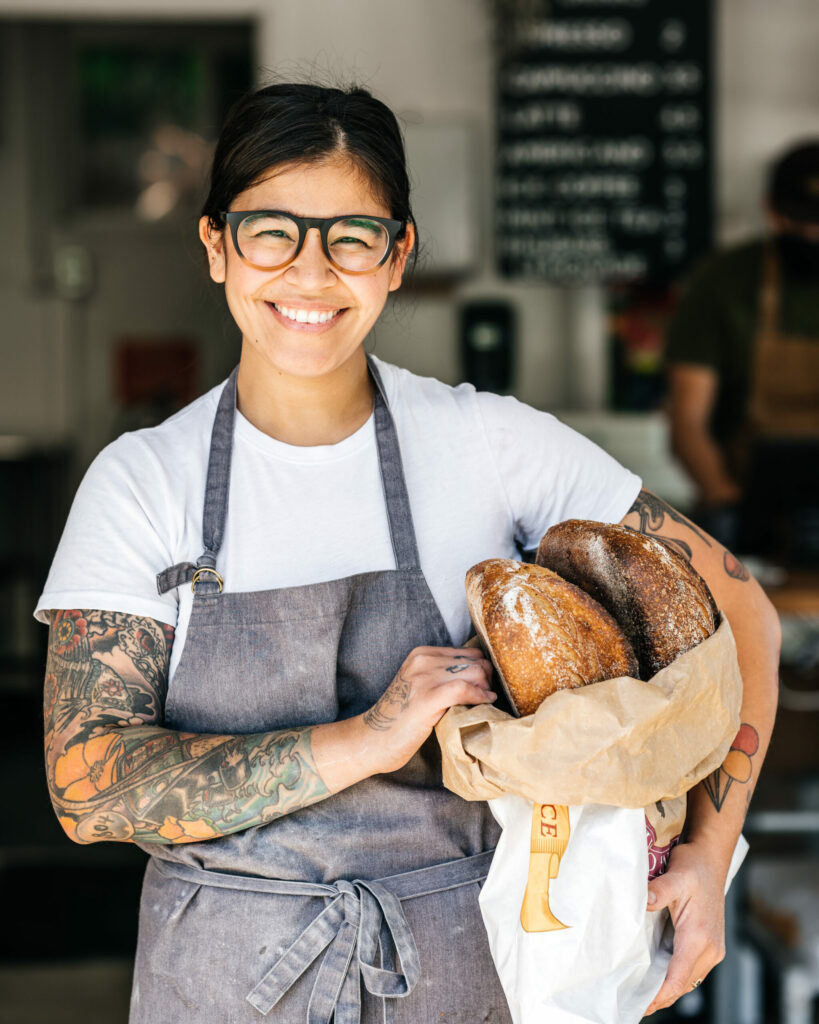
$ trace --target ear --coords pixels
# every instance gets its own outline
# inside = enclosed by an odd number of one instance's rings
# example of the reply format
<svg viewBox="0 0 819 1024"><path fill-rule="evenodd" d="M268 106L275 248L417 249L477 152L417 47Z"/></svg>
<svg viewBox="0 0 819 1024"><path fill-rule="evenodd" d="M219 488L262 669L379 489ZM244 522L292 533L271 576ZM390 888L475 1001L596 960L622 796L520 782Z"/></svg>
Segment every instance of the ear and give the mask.
<svg viewBox="0 0 819 1024"><path fill-rule="evenodd" d="M411 222L406 225L404 238L397 242L391 260L390 269L389 290L394 291L400 287L407 261L415 243L415 228Z"/></svg>
<svg viewBox="0 0 819 1024"><path fill-rule="evenodd" d="M224 283L226 276L225 229L221 231L214 228L208 216L202 216L199 221L199 237L206 249L210 276L215 283Z"/></svg>

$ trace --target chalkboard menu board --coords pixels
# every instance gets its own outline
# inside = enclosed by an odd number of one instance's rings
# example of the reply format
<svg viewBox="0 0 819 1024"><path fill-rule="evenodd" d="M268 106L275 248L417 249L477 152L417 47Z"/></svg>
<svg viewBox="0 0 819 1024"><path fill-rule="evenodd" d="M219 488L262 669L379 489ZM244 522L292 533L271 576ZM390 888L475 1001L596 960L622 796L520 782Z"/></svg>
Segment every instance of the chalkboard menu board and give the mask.
<svg viewBox="0 0 819 1024"><path fill-rule="evenodd" d="M496 233L499 268L503 275L569 283L595 281L644 281L663 284L677 277L711 242L712 206L710 71L711 11L710 0L550 0L543 15L516 19L501 32L498 72L498 132Z"/></svg>

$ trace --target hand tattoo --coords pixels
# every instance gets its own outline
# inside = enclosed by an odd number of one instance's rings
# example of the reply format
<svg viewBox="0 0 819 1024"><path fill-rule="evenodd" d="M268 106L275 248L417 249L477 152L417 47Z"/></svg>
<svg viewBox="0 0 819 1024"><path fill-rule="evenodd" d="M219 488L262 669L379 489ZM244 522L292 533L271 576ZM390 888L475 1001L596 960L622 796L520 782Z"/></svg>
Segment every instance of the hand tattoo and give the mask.
<svg viewBox="0 0 819 1024"><path fill-rule="evenodd" d="M408 707L412 691L412 685L410 681L399 675L393 681L374 706L365 713L363 719L364 723L375 731L384 731L390 728L400 713Z"/></svg>

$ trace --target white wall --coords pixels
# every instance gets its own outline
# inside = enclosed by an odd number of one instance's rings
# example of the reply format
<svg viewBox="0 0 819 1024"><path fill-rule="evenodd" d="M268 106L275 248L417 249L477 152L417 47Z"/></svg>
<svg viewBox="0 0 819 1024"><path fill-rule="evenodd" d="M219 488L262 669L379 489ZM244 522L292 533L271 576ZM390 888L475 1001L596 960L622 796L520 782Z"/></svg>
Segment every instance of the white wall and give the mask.
<svg viewBox="0 0 819 1024"><path fill-rule="evenodd" d="M819 2L815 0L720 0L717 27L717 149L718 167L717 190L718 236L724 243L746 236L762 227L761 201L764 191L767 165L778 152L800 137L819 138Z"/></svg>

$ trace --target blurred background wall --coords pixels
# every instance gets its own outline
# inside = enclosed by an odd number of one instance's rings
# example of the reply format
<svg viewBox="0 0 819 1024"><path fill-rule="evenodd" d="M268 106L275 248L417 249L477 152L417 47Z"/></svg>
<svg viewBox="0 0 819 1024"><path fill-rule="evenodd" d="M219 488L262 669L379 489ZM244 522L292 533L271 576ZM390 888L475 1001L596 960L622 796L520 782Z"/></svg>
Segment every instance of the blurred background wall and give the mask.
<svg viewBox="0 0 819 1024"><path fill-rule="evenodd" d="M0 637L0 692L5 720L18 722L17 742L6 742L2 766L17 779L32 823L0 832L0 880L5 894L17 892L16 927L2 955L13 958L16 941L24 957L0 973L0 1023L66 1019L66 1003L88 1007L77 1020L122 1021L138 867L127 850L72 849L51 820L41 776L37 706L42 666L42 631L29 620L76 479L96 452L121 431L153 421L224 377L238 357L238 338L217 291L203 273L195 220L207 153L227 104L244 85L266 82L270 74L361 82L392 106L405 122L424 251L418 278L399 293L373 336L377 355L453 383L465 377L459 348L464 303L492 300L510 304L517 324L517 350L509 390L534 406L556 410L633 467L665 498L685 508L691 487L669 454L659 399L642 409L614 409L611 395L610 296L599 286L509 280L498 275L494 248L495 32L488 0L61 0L0 0L0 194L5 219L0 259L0 460L5 468L0 524L5 543L0 559L9 585L1 610L8 627ZM819 7L814 0L714 0L713 85L714 241L733 242L761 230L764 168L783 145L800 136L819 136ZM116 955L114 973L83 976L70 959L72 941L41 943L42 935L55 935L70 893L83 893L94 871L122 900L125 927L87 948ZM106 80L106 54L127 53L136 82L142 66L164 67L142 97L181 76L192 88L172 93L176 125L134 122L133 139L122 143L105 118L135 109L139 96L123 91L119 76ZM814 806L794 779L815 778L816 768L797 754L818 737L811 711L779 754L783 808L798 788L802 805ZM746 959L743 986L770 969ZM38 955L51 957L51 975L34 974ZM53 1000L47 1010L36 1010L35 990ZM759 1024L760 1003L741 1022ZM89 996L112 991L110 1006ZM157 374L176 383L164 394ZM38 907L32 921L20 906ZM95 102L110 93L112 108ZM696 1001L689 1015L707 1013Z"/></svg>
<svg viewBox="0 0 819 1024"><path fill-rule="evenodd" d="M87 457L111 436L116 415L111 393L113 342L125 335L163 334L197 337L204 384L218 378L236 356L228 328L199 273L193 219L139 220L132 215L114 216L110 207L83 208L65 187L80 140L59 135L69 116L63 31L91 30L94 22L130 24L185 21L245 23L249 33L252 77L311 73L363 81L404 117L415 169L423 236L433 261L435 221L424 222L424 197L431 209L446 196L471 213L467 254L446 288L414 295L377 329L377 351L414 369L453 381L460 376L455 347L457 300L490 295L511 299L518 311L519 351L513 390L538 407L603 406L603 381L592 395L573 395L569 368L574 330L603 335L603 313L568 321L564 288L502 281L494 274L493 231L494 62L493 32L486 0L416 0L411 4L373 0L300 0L299 4L269 0L216 3L65 0L61 3L0 1L4 32L0 185L7 204L6 246L0 256L3 313L0 430L11 433L78 440ZM766 162L787 140L819 129L819 82L814 63L819 30L814 0L721 0L715 4L715 238L733 241L761 224L760 194ZM443 172L429 141L436 130L460 134L456 180ZM19 46L19 33L35 34L50 22L56 29L56 52ZM59 287L53 264L62 258L79 281ZM594 293L584 296L592 310L601 300Z"/></svg>

